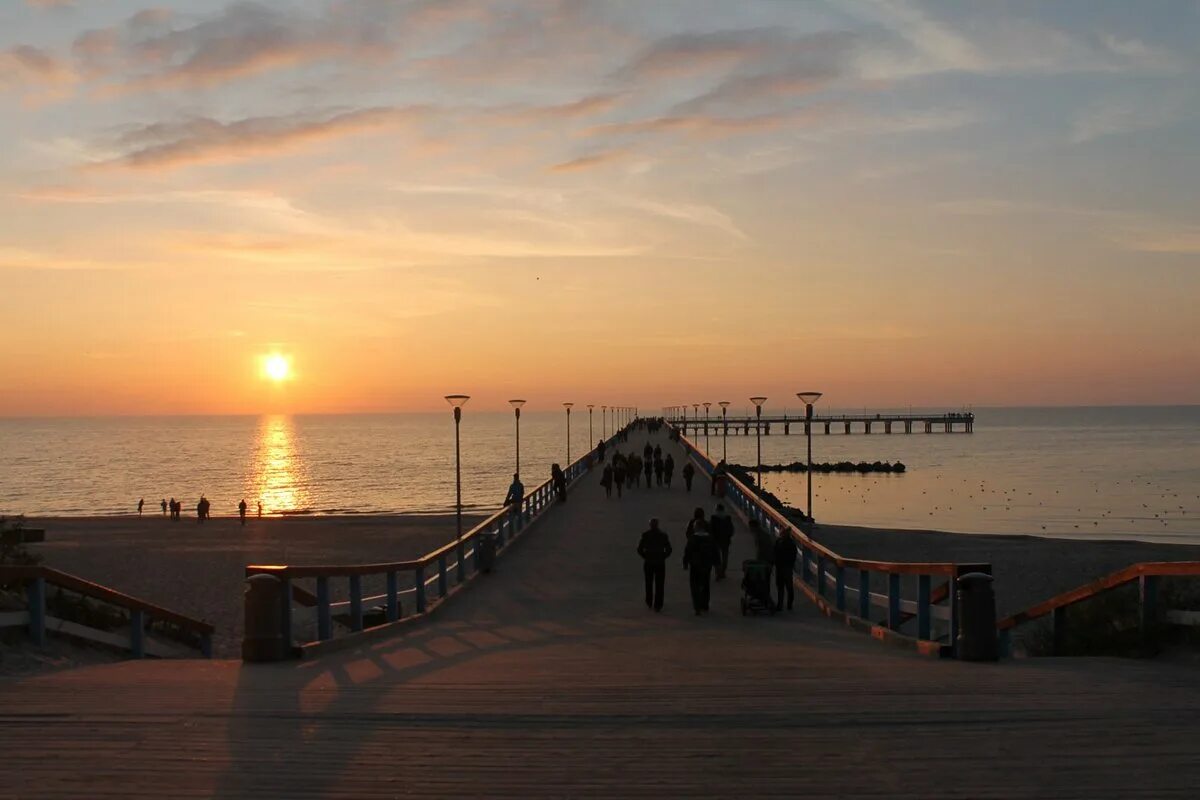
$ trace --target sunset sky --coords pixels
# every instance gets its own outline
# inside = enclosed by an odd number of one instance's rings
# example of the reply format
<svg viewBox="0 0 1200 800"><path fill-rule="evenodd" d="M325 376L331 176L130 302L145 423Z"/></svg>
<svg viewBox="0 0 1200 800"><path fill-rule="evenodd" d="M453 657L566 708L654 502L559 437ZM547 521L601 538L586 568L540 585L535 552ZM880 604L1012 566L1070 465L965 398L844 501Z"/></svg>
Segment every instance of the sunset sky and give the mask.
<svg viewBox="0 0 1200 800"><path fill-rule="evenodd" d="M450 392L473 394L473 408L499 408L514 395L542 408L562 401L658 405L822 389L834 406L1200 403L1200 2L921 3L688 0L653 2L399 2L358 0L233 3L159 0L0 0L0 415L431 410ZM288 380L264 380L262 359L273 352L290 359Z"/></svg>

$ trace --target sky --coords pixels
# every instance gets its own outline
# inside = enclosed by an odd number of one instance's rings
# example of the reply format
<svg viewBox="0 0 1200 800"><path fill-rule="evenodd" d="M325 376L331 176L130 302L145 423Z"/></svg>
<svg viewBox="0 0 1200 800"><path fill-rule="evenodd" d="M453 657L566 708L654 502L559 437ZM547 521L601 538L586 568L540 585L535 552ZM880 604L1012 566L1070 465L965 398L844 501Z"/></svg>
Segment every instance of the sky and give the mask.
<svg viewBox="0 0 1200 800"><path fill-rule="evenodd" d="M0 0L0 416L443 410L442 394L469 393L476 408L501 408L514 395L546 408L562 402L658 406L819 390L834 407L1200 403L1200 2L836 2L685 0L647 2L306 0L226 3L188 0ZM263 377L265 356L282 354L291 370L282 382Z"/></svg>

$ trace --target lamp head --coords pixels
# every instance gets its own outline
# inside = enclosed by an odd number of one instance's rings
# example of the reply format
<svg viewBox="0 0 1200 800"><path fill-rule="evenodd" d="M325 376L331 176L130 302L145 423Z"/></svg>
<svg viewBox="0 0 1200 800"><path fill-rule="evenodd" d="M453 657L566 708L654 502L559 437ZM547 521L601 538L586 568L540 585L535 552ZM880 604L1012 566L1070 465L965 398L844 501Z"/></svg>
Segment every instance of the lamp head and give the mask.
<svg viewBox="0 0 1200 800"><path fill-rule="evenodd" d="M705 402L701 404L707 409L705 410L709 409L712 404L711 402Z"/></svg>
<svg viewBox="0 0 1200 800"><path fill-rule="evenodd" d="M508 401L511 406L516 410L524 406L527 401L523 399L512 399Z"/></svg>
<svg viewBox="0 0 1200 800"><path fill-rule="evenodd" d="M569 411L571 407L573 407L574 403L570 402L565 402L561 404Z"/></svg>
<svg viewBox="0 0 1200 800"><path fill-rule="evenodd" d="M443 398L453 407L456 408L461 408L470 398L468 395L456 394L454 395L448 395Z"/></svg>
<svg viewBox="0 0 1200 800"><path fill-rule="evenodd" d="M822 392L801 392L796 394L798 398L807 405L814 405L822 396Z"/></svg>

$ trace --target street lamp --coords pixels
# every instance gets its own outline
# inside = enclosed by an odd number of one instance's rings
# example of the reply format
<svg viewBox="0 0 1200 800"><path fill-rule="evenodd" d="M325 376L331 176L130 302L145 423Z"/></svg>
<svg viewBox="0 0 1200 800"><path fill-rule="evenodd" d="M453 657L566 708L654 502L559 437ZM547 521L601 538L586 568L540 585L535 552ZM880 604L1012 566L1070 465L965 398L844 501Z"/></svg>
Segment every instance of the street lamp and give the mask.
<svg viewBox="0 0 1200 800"><path fill-rule="evenodd" d="M526 402L526 400L520 399L513 399L508 401L514 410L515 416L515 432L516 454L516 464L515 471L519 476L520 470L520 422L521 408Z"/></svg>
<svg viewBox="0 0 1200 800"><path fill-rule="evenodd" d="M564 402L563 405L566 410L566 417L567 423L566 428L567 432L566 455L566 462L569 467L571 462L570 455L570 421L571 409L574 403L570 402Z"/></svg>
<svg viewBox="0 0 1200 800"><path fill-rule="evenodd" d="M595 445L593 430L593 414L594 404L588 404L587 406L589 413L589 432L588 448L589 452Z"/></svg>
<svg viewBox="0 0 1200 800"><path fill-rule="evenodd" d="M712 403L708 402L704 402L703 405L705 409L705 425L704 429L705 433L705 447L706 445L705 453L707 457L709 454L709 409Z"/></svg>
<svg viewBox="0 0 1200 800"><path fill-rule="evenodd" d="M727 416L727 410L730 404L730 401L719 401L718 405L720 405L722 410L723 428L723 461L727 460L727 435L728 431Z"/></svg>
<svg viewBox="0 0 1200 800"><path fill-rule="evenodd" d="M605 440L607 439L607 406L602 404L602 435Z"/></svg>
<svg viewBox="0 0 1200 800"><path fill-rule="evenodd" d="M462 407L470 398L466 395L447 395L444 399L452 406L455 426L456 512L457 534L457 565L458 579L461 583L465 576L465 547L462 541L461 465L460 452L460 436L459 432L462 413Z"/></svg>
<svg viewBox="0 0 1200 800"><path fill-rule="evenodd" d="M801 392L796 395L805 405L805 427L807 439L807 512L810 524L814 523L812 512L812 443L811 424L813 416L813 406L822 396L822 392Z"/></svg>
<svg viewBox="0 0 1200 800"><path fill-rule="evenodd" d="M756 429L757 459L757 487L760 493L762 492L761 465L762 460L761 453L761 424L762 406L768 398L759 396L749 398L756 408L756 418L757 416Z"/></svg>

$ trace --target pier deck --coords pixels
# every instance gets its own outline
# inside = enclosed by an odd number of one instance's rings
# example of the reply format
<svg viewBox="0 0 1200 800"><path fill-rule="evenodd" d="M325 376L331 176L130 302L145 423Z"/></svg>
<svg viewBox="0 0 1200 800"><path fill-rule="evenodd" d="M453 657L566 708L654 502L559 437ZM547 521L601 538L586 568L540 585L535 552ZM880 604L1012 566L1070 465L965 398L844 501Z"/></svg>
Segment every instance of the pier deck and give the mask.
<svg viewBox="0 0 1200 800"><path fill-rule="evenodd" d="M1200 693L1193 668L1147 661L1045 659L984 665L933 659L887 647L820 617L798 594L795 613L744 619L738 609L739 569L714 587L712 615L693 617L680 560L685 522L695 504L711 507L704 480L686 495L677 476L674 490L634 489L621 500L606 501L596 476L587 476L561 507L521 538L493 573L447 603L424 623L388 641L310 661L250 667L231 661L133 661L0 683L0 797L637 797L1192 797L1200 780ZM636 539L651 515L660 517L677 550L667 571L667 608L655 615L643 605ZM747 556L751 544L739 520L733 563ZM633 435L627 449L644 445L646 436ZM682 465L683 453L659 437Z"/></svg>

